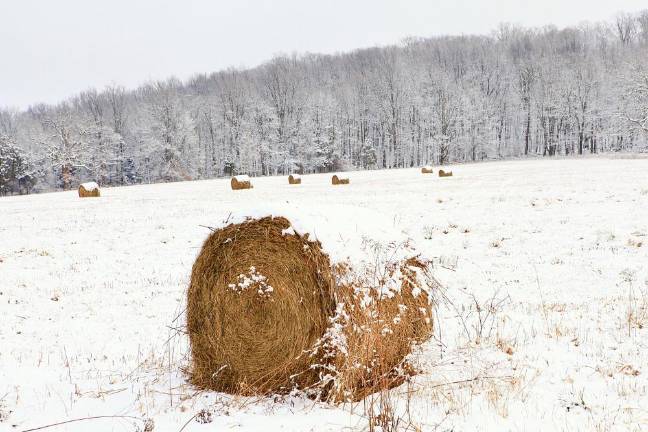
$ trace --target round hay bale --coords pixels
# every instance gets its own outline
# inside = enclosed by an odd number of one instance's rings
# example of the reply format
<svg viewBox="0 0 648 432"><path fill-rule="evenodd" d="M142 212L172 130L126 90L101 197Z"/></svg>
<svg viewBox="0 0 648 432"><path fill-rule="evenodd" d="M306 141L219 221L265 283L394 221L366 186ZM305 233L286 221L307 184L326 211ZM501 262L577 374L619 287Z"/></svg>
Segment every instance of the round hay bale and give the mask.
<svg viewBox="0 0 648 432"><path fill-rule="evenodd" d="M281 232L291 226L285 218L266 218L230 225L212 233L206 241L193 267L188 295L187 321L192 357L192 382L200 387L237 394L252 394L290 391L293 387L308 388L319 381L317 370L310 368L316 361L308 352L327 330L334 307L333 288L329 259L321 250L319 243L308 241L298 235L285 235Z"/></svg>
<svg viewBox="0 0 648 432"><path fill-rule="evenodd" d="M231 186L232 190L250 189L254 187L253 186L251 182L250 177L246 175L238 175L240 176L236 176L232 177L231 182Z"/></svg>
<svg viewBox="0 0 648 432"><path fill-rule="evenodd" d="M298 174L291 174L290 176L289 174L288 180L289 184L294 185L301 184L301 176L297 175Z"/></svg>
<svg viewBox="0 0 648 432"><path fill-rule="evenodd" d="M95 182L88 182L80 185L78 189L78 193L79 197L83 198L88 197L100 197L100 190L98 184Z"/></svg>
<svg viewBox="0 0 648 432"><path fill-rule="evenodd" d="M349 178L341 175L340 175L337 174L332 176L332 185L338 185L349 184L350 182Z"/></svg>
<svg viewBox="0 0 648 432"><path fill-rule="evenodd" d="M422 175L423 174L432 174L433 172L433 168L430 166L425 166L421 168Z"/></svg>
<svg viewBox="0 0 648 432"><path fill-rule="evenodd" d="M288 392L298 388L332 401L358 400L375 391L399 385L405 379L407 366L405 359L413 344L427 339L432 331L432 305L427 291L423 289L421 275L426 276L429 263L415 258L392 262L379 270L380 276L355 273L351 265L342 262L333 265L319 242L295 233L287 219L282 217L265 217L216 229L207 239L193 267L187 302L187 325L192 355L191 380L198 387L244 395Z"/></svg>
<svg viewBox="0 0 648 432"><path fill-rule="evenodd" d="M445 171L441 169L440 169L438 173L439 177L449 177L453 176L453 175L452 171Z"/></svg>

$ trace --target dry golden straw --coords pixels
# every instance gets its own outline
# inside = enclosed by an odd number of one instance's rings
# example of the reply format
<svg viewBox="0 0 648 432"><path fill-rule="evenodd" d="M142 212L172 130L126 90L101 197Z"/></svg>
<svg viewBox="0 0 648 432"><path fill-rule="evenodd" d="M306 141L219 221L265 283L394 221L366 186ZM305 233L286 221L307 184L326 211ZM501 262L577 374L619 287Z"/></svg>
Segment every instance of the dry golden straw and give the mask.
<svg viewBox="0 0 648 432"><path fill-rule="evenodd" d="M231 182L231 188L234 190L249 189L253 188L253 186L249 177L249 176L245 175L242 175L238 176L232 177Z"/></svg>
<svg viewBox="0 0 648 432"><path fill-rule="evenodd" d="M94 183L85 183L80 185L78 189L78 193L79 197L83 198L88 197L100 197L100 190L97 184L93 182Z"/></svg>
<svg viewBox="0 0 648 432"><path fill-rule="evenodd" d="M187 298L187 325L191 349L191 380L197 387L243 395L283 393L299 388L314 396L333 401L358 400L377 390L390 388L403 382L407 365L404 360L414 343L427 339L432 331L431 303L426 292L416 285L415 269L427 272L427 263L414 259L393 265L385 271L385 277L392 277L398 270L401 283L401 291L389 298L364 278L355 275L348 265L332 265L321 245L297 234L285 233L291 222L282 217L265 217L215 230L207 239L193 267Z"/></svg>
<svg viewBox="0 0 648 432"><path fill-rule="evenodd" d="M334 308L332 277L328 258L317 243L310 242L296 235L283 235L281 231L291 226L285 218L263 219L229 226L211 233L193 267L190 286L188 292L187 321L192 355L192 380L197 386L230 393L265 393L290 391L293 387L308 388L318 381L317 371L310 369L314 361L307 352L325 332ZM250 275L252 267L254 274L267 278L265 287L258 283L246 289L239 289L240 275ZM266 294L269 285L273 289Z"/></svg>
<svg viewBox="0 0 648 432"><path fill-rule="evenodd" d="M447 171L447 172L441 169L440 169L438 173L439 177L449 177L453 176L453 175L452 171Z"/></svg>
<svg viewBox="0 0 648 432"><path fill-rule="evenodd" d="M333 175L332 178L332 185L338 185L349 184L350 182L349 178L336 175Z"/></svg>
<svg viewBox="0 0 648 432"><path fill-rule="evenodd" d="M347 318L343 321L347 350L347 354L334 356L333 369L339 372L329 392L328 399L336 401L358 401L372 393L402 384L412 372L411 366L404 359L411 352L412 344L423 342L429 338L433 331L432 308L428 294L424 290L414 295L414 290L421 290L415 283L415 268L427 273L429 264L416 258L412 258L402 263L393 263L386 271L386 277L392 277L396 271L401 270L401 290L390 297L383 294L375 287L368 287L366 279L352 275L352 282L342 275L351 271L342 266L335 266L335 272L339 279L345 279L347 282L339 285L336 291L337 302L344 305L344 314ZM367 298L372 300L367 306Z"/></svg>
<svg viewBox="0 0 648 432"><path fill-rule="evenodd" d="M432 174L433 172L433 168L429 166L424 166L426 167L422 167L421 170L422 174Z"/></svg>
<svg viewBox="0 0 648 432"><path fill-rule="evenodd" d="M289 184L294 185L301 184L301 178L300 176L291 174L290 176L289 174L288 180Z"/></svg>

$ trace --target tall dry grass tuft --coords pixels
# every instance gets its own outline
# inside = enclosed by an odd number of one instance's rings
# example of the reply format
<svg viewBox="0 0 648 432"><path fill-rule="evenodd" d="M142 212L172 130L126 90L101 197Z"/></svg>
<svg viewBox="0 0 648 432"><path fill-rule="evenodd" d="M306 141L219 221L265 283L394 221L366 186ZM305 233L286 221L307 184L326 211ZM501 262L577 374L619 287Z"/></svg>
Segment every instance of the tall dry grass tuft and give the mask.
<svg viewBox="0 0 648 432"><path fill-rule="evenodd" d="M372 285L370 277L356 275L347 267L337 265L334 270L340 283L336 295L344 345L337 347L332 367L337 373L328 397L337 401L358 401L375 392L392 388L401 384L415 372L406 359L413 345L427 340L433 332L432 302L427 290L421 289L421 277L426 278L426 282L432 286L433 280L429 272L429 263L416 258L412 258L402 263L390 263L376 285ZM393 289L386 288L386 284L395 278L400 279L400 287Z"/></svg>

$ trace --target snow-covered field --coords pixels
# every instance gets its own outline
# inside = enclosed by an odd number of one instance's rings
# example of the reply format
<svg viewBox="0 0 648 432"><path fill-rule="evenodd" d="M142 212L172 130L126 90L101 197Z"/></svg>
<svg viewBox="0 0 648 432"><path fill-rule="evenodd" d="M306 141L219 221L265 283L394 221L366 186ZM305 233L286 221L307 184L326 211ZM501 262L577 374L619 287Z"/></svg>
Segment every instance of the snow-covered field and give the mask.
<svg viewBox="0 0 648 432"><path fill-rule="evenodd" d="M300 186L289 186L285 177L253 179L254 190L230 191L229 180L221 180L103 189L101 199L78 199L76 192L0 198L0 430L20 431L78 418L110 416L64 424L47 430L61 431L150 431L152 418L155 431L286 430L367 430L367 402L354 405L330 406L295 397L252 399L196 391L183 380L187 339L179 332L192 263L211 226L221 223L232 212L245 212L261 205L307 208L324 220L342 205L361 209L344 215L348 224L370 229L385 220L408 234L425 254L435 259L435 274L445 287L438 306L436 336L414 356L423 372L409 383L392 391L390 400L400 427L407 430L622 431L648 430L648 159L594 159L518 161L455 166L452 179L420 174L418 169L350 173L351 185L331 187L329 175L307 175Z"/></svg>

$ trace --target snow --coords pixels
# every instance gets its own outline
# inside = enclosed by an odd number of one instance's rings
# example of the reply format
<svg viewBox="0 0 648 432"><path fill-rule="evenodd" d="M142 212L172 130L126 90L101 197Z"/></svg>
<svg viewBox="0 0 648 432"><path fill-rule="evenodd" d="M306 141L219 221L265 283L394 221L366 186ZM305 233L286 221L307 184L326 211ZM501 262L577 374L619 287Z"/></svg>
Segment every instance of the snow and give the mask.
<svg viewBox="0 0 648 432"><path fill-rule="evenodd" d="M99 188L98 184L95 182L85 182L87 183L82 183L80 186L84 188L85 190L90 191L98 190Z"/></svg>
<svg viewBox="0 0 648 432"><path fill-rule="evenodd" d="M267 283L267 277L259 273L255 267L251 266L247 274L240 274L236 284L229 284L229 288L239 294L251 287L254 287L259 295L263 297L268 297L275 289Z"/></svg>
<svg viewBox="0 0 648 432"><path fill-rule="evenodd" d="M238 176L234 176L234 179L239 182L246 182L250 181L250 177L247 175L236 175Z"/></svg>
<svg viewBox="0 0 648 432"><path fill-rule="evenodd" d="M411 248L434 261L434 274L445 287L437 296L436 335L412 356L422 373L392 393L393 410L414 430L500 430L523 431L570 430L639 431L648 425L648 159L591 158L500 162L453 166L454 177L423 176L419 169L355 172L352 188L332 188L329 174L309 175L299 189L291 188L283 177L257 178L249 195L231 192L228 180L218 180L109 188L101 201L78 200L74 192L0 198L0 431L15 431L88 416L134 416L90 420L58 426L55 431L111 431L144 429L143 420L153 419L156 431L193 431L222 430L315 431L368 430L364 404L332 406L293 396L251 399L208 392L198 392L186 383L180 367L186 366L187 340L181 331L187 284L193 262L211 228L250 216L287 215L294 231L318 238L336 261L349 258L357 264L395 249L388 244L412 238ZM241 281L254 280L252 270Z"/></svg>
<svg viewBox="0 0 648 432"><path fill-rule="evenodd" d="M369 209L347 204L328 203L324 208L320 206L304 205L290 201L277 200L273 203L256 203L244 204L239 208L234 208L230 214L218 223L210 225L214 228L220 228L232 223L241 223L249 219L258 219L266 217L284 217L290 221L291 226L281 232L285 234L295 233L306 237L312 241L319 241L333 263L349 263L357 267L375 266L376 252L389 250L389 260L395 261L419 254L410 238L409 234L393 224L393 221L381 214Z"/></svg>

